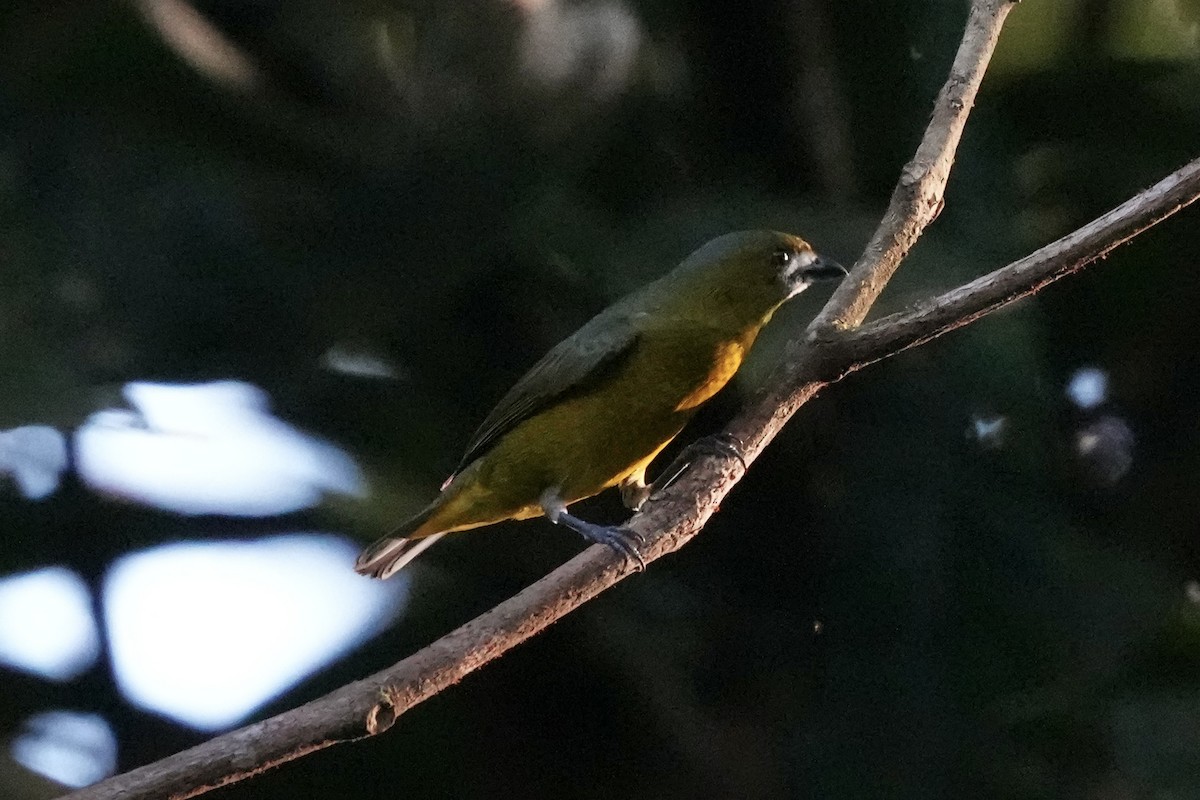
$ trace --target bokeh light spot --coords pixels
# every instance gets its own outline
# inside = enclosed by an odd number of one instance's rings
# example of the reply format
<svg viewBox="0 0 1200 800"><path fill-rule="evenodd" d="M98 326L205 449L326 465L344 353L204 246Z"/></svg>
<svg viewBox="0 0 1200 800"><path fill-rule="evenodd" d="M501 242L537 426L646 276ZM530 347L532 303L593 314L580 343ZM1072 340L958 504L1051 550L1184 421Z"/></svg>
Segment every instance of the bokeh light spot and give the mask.
<svg viewBox="0 0 1200 800"><path fill-rule="evenodd" d="M99 492L178 513L266 516L288 513L314 506L329 492L356 495L363 493L362 473L350 457L334 445L304 433L271 415L266 394L256 387L236 380L190 385L129 383L123 392L135 410L110 409L93 414L75 435L77 469L84 482Z"/></svg>
<svg viewBox="0 0 1200 800"><path fill-rule="evenodd" d="M78 789L114 774L117 761L117 740L111 728L103 718L97 715L69 711L55 710L40 713L28 719L10 747L14 759L28 769L64 785Z"/></svg>
<svg viewBox="0 0 1200 800"><path fill-rule="evenodd" d="M979 443L981 447L988 449L1000 449L1004 444L1008 426L1008 420L1004 415L975 413L972 417L970 426L967 432L968 438L972 439Z"/></svg>
<svg viewBox="0 0 1200 800"><path fill-rule="evenodd" d="M212 730L234 725L256 708L381 629L400 613L407 593L406 577L386 582L366 580L351 569L358 547L345 539L329 535L301 534L273 537L253 542L175 543L127 556L115 563L105 578L103 600L115 675L120 688L132 702L199 729Z"/></svg>
<svg viewBox="0 0 1200 800"><path fill-rule="evenodd" d="M1075 450L1085 474L1096 483L1108 485L1114 484L1127 474L1133 463L1133 454L1136 438L1128 424L1120 417L1105 415L1078 429L1075 435Z"/></svg>
<svg viewBox="0 0 1200 800"><path fill-rule="evenodd" d="M1104 370L1094 367L1086 367L1077 370L1069 380L1066 389L1067 396L1076 406L1084 410L1089 410L1097 407L1106 401L1108 392L1108 376Z"/></svg>
<svg viewBox="0 0 1200 800"><path fill-rule="evenodd" d="M93 613L90 592L84 581L76 573L61 567L50 567L0 579L0 662L51 680L66 681L79 675L94 663L99 653L99 636Z"/></svg>
<svg viewBox="0 0 1200 800"><path fill-rule="evenodd" d="M49 496L58 488L61 475L68 465L67 447L65 438L56 428L42 425L31 425L0 432L0 476L7 475L15 484L23 497L29 500L40 500Z"/></svg>

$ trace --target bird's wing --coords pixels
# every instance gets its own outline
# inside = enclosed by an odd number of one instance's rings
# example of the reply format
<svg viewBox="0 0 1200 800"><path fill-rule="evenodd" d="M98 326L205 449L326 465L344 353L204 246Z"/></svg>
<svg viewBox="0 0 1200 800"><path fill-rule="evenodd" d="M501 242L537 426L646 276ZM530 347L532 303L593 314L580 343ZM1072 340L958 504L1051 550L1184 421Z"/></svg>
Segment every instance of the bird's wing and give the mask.
<svg viewBox="0 0 1200 800"><path fill-rule="evenodd" d="M509 390L476 431L456 473L486 452L507 432L557 399L580 391L609 375L632 353L638 337L634 314L606 315L592 320L548 352Z"/></svg>

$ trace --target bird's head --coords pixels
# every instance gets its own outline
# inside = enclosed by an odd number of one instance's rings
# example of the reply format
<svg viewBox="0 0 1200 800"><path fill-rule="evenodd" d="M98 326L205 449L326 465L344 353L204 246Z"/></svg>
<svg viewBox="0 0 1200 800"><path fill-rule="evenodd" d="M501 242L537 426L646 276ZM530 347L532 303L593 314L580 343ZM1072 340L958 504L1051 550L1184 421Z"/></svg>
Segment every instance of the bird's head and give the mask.
<svg viewBox="0 0 1200 800"><path fill-rule="evenodd" d="M765 234L761 252L770 249L769 259L775 268L775 283L785 294L784 300L789 299L805 289L816 281L843 278L848 271L838 262L820 255L804 240L789 234L773 232L752 232L756 234Z"/></svg>
<svg viewBox="0 0 1200 800"><path fill-rule="evenodd" d="M764 322L778 306L819 280L839 278L847 274L841 264L817 254L809 243L794 235L774 231L756 230L730 233L713 239L691 254L671 276L677 279L677 287L705 306L705 313L738 315L748 322L761 318Z"/></svg>

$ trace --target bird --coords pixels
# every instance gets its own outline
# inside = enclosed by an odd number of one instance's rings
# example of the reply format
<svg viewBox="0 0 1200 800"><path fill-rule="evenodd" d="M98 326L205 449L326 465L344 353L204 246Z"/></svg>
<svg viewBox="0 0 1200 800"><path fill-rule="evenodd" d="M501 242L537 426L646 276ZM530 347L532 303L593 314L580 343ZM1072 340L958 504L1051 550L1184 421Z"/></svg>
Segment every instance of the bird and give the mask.
<svg viewBox="0 0 1200 800"><path fill-rule="evenodd" d="M590 523L568 512L569 505L616 486L627 508L636 511L660 484L647 484L646 469L700 408L734 376L759 333L780 306L818 280L842 277L847 271L797 236L767 229L726 233L702 245L669 273L611 305L545 354L501 399L476 430L457 467L430 505L362 552L354 565L358 574L388 579L442 536L506 521L545 517L595 541L641 559L627 529ZM735 445L717 439L716 449L737 451Z"/></svg>

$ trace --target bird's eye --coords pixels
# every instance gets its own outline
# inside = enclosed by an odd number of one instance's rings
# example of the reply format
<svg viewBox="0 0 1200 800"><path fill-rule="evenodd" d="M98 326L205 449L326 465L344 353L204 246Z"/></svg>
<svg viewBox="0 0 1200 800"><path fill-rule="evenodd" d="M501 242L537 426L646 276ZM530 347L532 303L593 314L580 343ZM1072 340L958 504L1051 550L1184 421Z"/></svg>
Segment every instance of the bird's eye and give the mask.
<svg viewBox="0 0 1200 800"><path fill-rule="evenodd" d="M785 249L776 250L772 255L772 263L777 267L783 267L789 264L794 254L789 250Z"/></svg>

